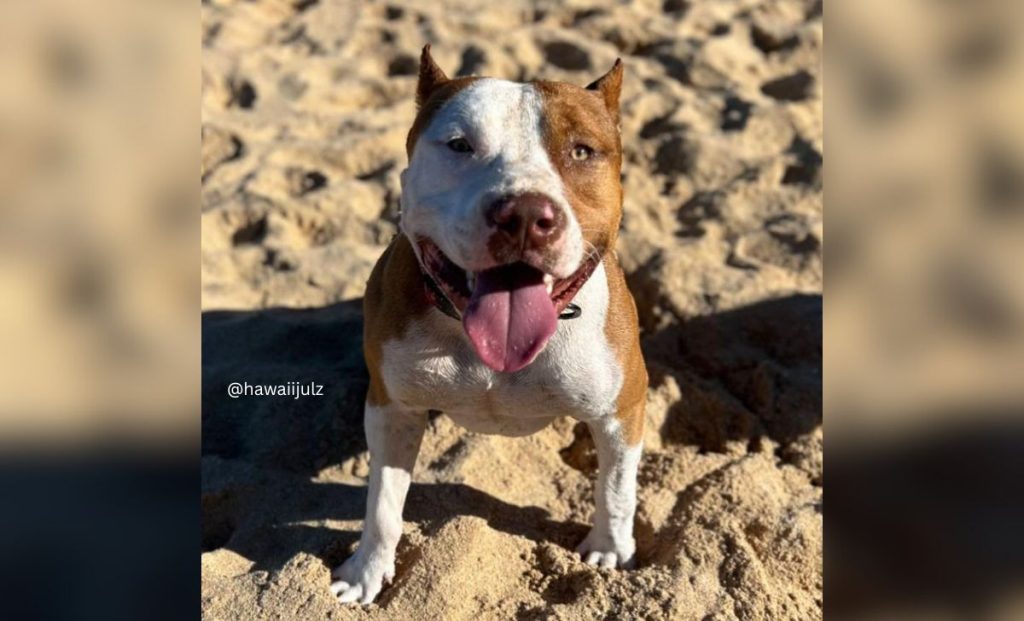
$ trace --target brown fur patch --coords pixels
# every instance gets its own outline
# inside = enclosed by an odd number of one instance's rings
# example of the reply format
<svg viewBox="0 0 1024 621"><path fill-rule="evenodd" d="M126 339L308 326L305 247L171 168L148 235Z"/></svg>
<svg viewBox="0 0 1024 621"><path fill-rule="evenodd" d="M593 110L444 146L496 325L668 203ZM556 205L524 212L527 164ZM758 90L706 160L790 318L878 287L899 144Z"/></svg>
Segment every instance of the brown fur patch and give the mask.
<svg viewBox="0 0 1024 621"><path fill-rule="evenodd" d="M549 82L535 82L534 86L542 96L544 108L542 122L544 145L550 159L563 181L566 197L582 229L584 238L602 254L614 247L621 218L623 197L620 176L622 154L617 124L606 106L604 96L599 92L563 83ZM579 161L573 159L572 152L577 145L584 145L594 149L594 155L587 160Z"/></svg>
<svg viewBox="0 0 1024 621"><path fill-rule="evenodd" d="M625 381L617 398L617 416L622 424L624 439L631 446L642 440L645 417L644 411L648 378L639 343L637 310L614 251L622 215L623 193L620 178L622 153L618 124L618 102L622 79L622 65L618 61L610 72L586 89L562 83L535 82L544 102L543 139L550 159L562 178L568 201L581 226L585 239L603 255L609 291L609 305L605 327L605 335L623 371ZM581 144L594 149L595 155L583 162L572 159L572 148Z"/></svg>
<svg viewBox="0 0 1024 621"><path fill-rule="evenodd" d="M619 102L624 72L624 68L621 59L617 59L611 69L603 76L586 87L587 90L596 91L601 95L605 102L606 108L611 115L617 126L619 122Z"/></svg>
<svg viewBox="0 0 1024 621"><path fill-rule="evenodd" d="M390 401L381 373L382 355L382 344L386 341L401 337L409 323L415 318L425 314L431 305L427 298L418 262L408 238L403 234L398 234L392 241L375 266L368 281L363 303L364 319L363 349L370 377L370 385L366 401L371 405L387 405Z"/></svg>
<svg viewBox="0 0 1024 621"><path fill-rule="evenodd" d="M401 337L410 321L425 314L431 306L426 294L418 261L408 237L400 233L391 243L376 264L369 279L364 300L364 353L370 377L367 402L372 405L387 405L390 401L381 373L383 342ZM461 78L450 80L432 60L429 45L423 49L417 93L418 112L407 138L407 154L410 159L420 134L446 102L479 78Z"/></svg>
<svg viewBox="0 0 1024 621"><path fill-rule="evenodd" d="M440 86L449 81L449 79L442 69L438 66L432 57L430 44L426 44L422 50L420 62L416 95L416 101L417 107L421 107L429 98L430 95Z"/></svg>
<svg viewBox="0 0 1024 621"><path fill-rule="evenodd" d="M623 371L623 384L617 399L617 416L621 422L625 441L630 445L634 445L642 440L645 418L646 393L648 385L648 377L639 342L638 319L635 303L627 287L624 275L614 252L609 252L604 259L609 291L609 304L605 327L605 335Z"/></svg>

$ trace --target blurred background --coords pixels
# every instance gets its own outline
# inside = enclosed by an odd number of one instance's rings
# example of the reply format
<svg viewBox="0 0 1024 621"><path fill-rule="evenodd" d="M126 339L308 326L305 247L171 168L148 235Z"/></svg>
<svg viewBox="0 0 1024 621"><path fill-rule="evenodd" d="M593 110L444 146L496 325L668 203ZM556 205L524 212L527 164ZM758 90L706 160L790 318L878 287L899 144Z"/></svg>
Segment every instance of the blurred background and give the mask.
<svg viewBox="0 0 1024 621"><path fill-rule="evenodd" d="M187 3L102 0L90 3L43 0L0 5L0 310L0 551L0 617L26 619L186 618L195 615L198 587L199 512L197 507L200 374L198 237L199 65L200 26L197 6Z"/></svg>
<svg viewBox="0 0 1024 621"><path fill-rule="evenodd" d="M121 436L144 438L158 445L197 441L198 344L198 261L196 161L199 87L197 10L156 3L114 2L95 5L67 2L5 3L0 28L0 61L6 84L0 95L0 245L2 253L0 347L6 353L0 380L0 436L15 445L77 443Z"/></svg>
<svg viewBox="0 0 1024 621"><path fill-rule="evenodd" d="M977 2L832 2L825 11L829 41L824 59L829 90L826 121L830 158L827 175L829 249L826 263L825 394L829 491L826 537L827 610L856 617L1009 619L1024 616L1024 541L1018 528L1024 517L1024 501L1015 484L1024 474L1024 382L1024 281L1020 274L1024 241L1024 67L1022 4L994 0Z"/></svg>
<svg viewBox="0 0 1024 621"><path fill-rule="evenodd" d="M1020 2L934 0L780 3L784 23L823 14L830 40L824 52L824 76L773 73L773 60L753 63L704 49L641 47L646 33L668 28L673 13L689 13L701 41L730 36L733 26L714 17L767 6L757 48L770 57L790 45L770 28L773 2L667 2L573 3L567 29L612 30L619 7L658 15L584 60L566 40L541 41L549 56L531 56L531 47L504 53L554 77L596 76L620 52L647 56L662 74L679 76L669 94L690 107L663 109L640 99L643 81L633 84L638 107L662 123L630 129L649 133L637 151L675 183L634 190L676 206L667 216L656 208L644 216L674 234L702 228L718 252L770 272L774 260L802 259L776 273L790 292L818 290L812 241L825 235L813 217L783 219L743 243L724 234L706 195L679 218L679 204L728 175L733 160L757 160L801 189L803 215L812 217L824 144L810 113L802 144L763 118L764 141L696 145L709 168L692 168L693 143L674 140L680 123L696 128L716 111L738 123L752 101L815 101L828 83L828 233L824 400L829 432L825 610L839 618L1020 618L1024 607L1022 466L1024 383L1024 280L1020 277L1024 208L1024 56ZM200 379L200 308L252 308L287 303L296 277L272 242L297 235L256 204L226 224L201 221L200 213L216 202L215 186L241 183L245 170L212 170L240 156L239 133L252 133L248 154L260 152L259 124L225 132L201 127L199 102L230 115L267 99L269 87L251 75L274 75L276 98L329 84L334 67L312 67L327 76L311 80L274 71L291 58L262 58L260 71L238 71L218 53L199 59L204 39L239 46L263 43L276 10L282 22L317 2L237 3L264 8L220 33L206 14L235 3L182 4L104 0L86 4L43 0L2 4L0 21L0 322L1 555L7 560L1 582L29 597L4 598L5 618L128 617L144 608L149 616L175 618L195 611ZM749 280L688 279L681 259L650 263L650 271L685 283L669 296L640 278L630 281L641 297L652 291L646 329L757 299ZM343 78L363 82L365 88L336 95L340 107L374 106L410 91L410 60L363 55L367 68L401 78L390 88L360 74L359 65L340 69ZM377 192L367 201L394 211L392 170L363 169L343 148L335 156L337 169L369 177L372 188L333 183L330 189ZM290 191L300 196L323 184L303 167L283 164L252 180L264 195ZM436 55L445 68L510 74L501 54L453 44ZM314 46L317 28L345 30L351 5L344 5L336 20L271 33L291 46ZM359 297L341 281L315 287L322 303ZM393 231L386 218L363 241L367 248L381 245ZM657 253L634 236L634 273ZM730 99L726 77L745 73L753 86ZM374 258L369 250L345 254L358 275ZM272 268L259 282L236 277L269 260ZM435 23L468 22L478 13L467 11ZM203 67L216 78L201 91ZM759 145L780 143L781 149L758 154ZM698 295L718 282L717 299ZM421 41L400 42L413 55ZM299 267L328 259L307 255ZM301 122L286 135L303 139Z"/></svg>

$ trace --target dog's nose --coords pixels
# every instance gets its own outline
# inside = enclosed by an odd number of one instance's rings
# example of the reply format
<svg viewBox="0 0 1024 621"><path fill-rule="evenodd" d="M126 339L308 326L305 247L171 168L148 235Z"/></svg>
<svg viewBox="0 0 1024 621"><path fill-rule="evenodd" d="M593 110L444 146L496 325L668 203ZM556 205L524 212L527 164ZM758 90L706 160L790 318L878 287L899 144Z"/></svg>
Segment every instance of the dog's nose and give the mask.
<svg viewBox="0 0 1024 621"><path fill-rule="evenodd" d="M565 217L561 210L557 209L550 198L540 193L523 193L500 197L488 206L485 215L488 225L497 229L505 244L524 252L532 250L542 250L558 239L565 224Z"/></svg>

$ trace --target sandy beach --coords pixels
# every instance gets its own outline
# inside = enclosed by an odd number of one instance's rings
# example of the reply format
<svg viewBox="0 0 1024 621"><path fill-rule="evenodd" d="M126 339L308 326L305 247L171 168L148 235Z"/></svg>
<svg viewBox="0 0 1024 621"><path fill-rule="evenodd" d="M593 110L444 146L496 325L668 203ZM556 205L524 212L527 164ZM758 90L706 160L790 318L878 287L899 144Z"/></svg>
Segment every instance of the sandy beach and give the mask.
<svg viewBox="0 0 1024 621"><path fill-rule="evenodd" d="M203 495L202 614L208 620L301 619L819 619L822 615L822 162L821 3L807 0L576 2L368 2L211 0L203 3L202 115ZM398 230L400 172L406 166L405 138L415 114L414 93L419 51L426 42L449 75L478 74L517 80L552 79L586 85L622 58L626 71L621 104L625 214L617 250L638 305L644 353L651 374L636 526L639 567L629 572L585 566L572 551L585 534L593 506L594 448L585 427L563 419L532 437L514 439L470 434L443 416L432 417L406 507L396 580L368 608L342 606L329 592L330 569L352 553L364 511L368 458L361 424L367 382L361 351L361 296L374 262ZM324 385L323 397L230 399L226 386L233 383L315 382Z"/></svg>

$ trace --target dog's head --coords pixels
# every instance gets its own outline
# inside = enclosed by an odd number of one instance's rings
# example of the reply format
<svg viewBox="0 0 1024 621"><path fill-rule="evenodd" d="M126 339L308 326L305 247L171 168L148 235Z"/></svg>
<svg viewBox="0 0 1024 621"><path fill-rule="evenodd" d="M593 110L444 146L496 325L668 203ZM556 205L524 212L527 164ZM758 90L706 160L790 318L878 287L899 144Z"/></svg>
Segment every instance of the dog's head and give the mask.
<svg viewBox="0 0 1024 621"><path fill-rule="evenodd" d="M484 362L498 370L515 370L532 362L554 330L554 322L614 243L622 214L621 147L618 125L618 104L623 72L621 62L587 88L556 82L517 83L491 78L448 78L434 62L427 46L422 54L417 93L419 111L407 140L409 166L402 174L402 230L410 239L424 268L463 315L466 331Z"/></svg>

